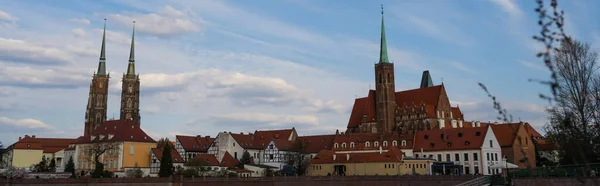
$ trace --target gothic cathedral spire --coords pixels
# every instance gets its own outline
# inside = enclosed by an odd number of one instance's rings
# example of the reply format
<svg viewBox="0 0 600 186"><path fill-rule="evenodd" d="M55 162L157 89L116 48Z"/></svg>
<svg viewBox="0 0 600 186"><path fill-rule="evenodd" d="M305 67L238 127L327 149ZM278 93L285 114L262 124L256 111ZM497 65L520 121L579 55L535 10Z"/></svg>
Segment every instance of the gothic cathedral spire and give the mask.
<svg viewBox="0 0 600 186"><path fill-rule="evenodd" d="M383 4L381 14L382 14L381 31L380 56L379 62L375 64L376 86L376 122L376 126L377 130L372 132L384 133L393 132L395 125L395 111L396 107L395 96L394 69L394 65L388 60L387 45L385 31L384 21L383 16Z"/></svg>
<svg viewBox="0 0 600 186"><path fill-rule="evenodd" d="M105 53L106 19L105 19L103 36L98 68L97 72L94 75L90 87L88 102L87 104L85 118L84 135L86 136L90 135L94 128L101 124L106 120L107 116L107 101L109 80L110 74L106 74L106 67L105 63L106 59Z"/></svg>
<svg viewBox="0 0 600 186"><path fill-rule="evenodd" d="M140 84L139 75L135 75L135 67L134 50L135 42L134 38L135 34L135 20L134 23L131 42L130 54L127 72L123 74L122 83L121 105L120 114L120 120L132 120L138 124L140 123L139 104L139 92Z"/></svg>

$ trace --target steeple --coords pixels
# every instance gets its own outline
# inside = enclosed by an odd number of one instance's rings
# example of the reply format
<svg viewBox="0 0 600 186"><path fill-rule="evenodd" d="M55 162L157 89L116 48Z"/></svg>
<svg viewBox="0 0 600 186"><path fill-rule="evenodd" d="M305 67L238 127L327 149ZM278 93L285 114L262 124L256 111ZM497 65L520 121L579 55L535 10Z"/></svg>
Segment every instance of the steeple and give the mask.
<svg viewBox="0 0 600 186"><path fill-rule="evenodd" d="M134 51L135 43L134 39L135 31L135 21L133 21L133 28L131 44L129 60L129 62L126 76L134 76L135 74L135 68L134 61L135 63L134 55Z"/></svg>
<svg viewBox="0 0 600 186"><path fill-rule="evenodd" d="M389 63L388 57L386 40L384 23L383 10L383 5L381 5L382 22L381 23L381 32L380 51L380 56L379 63Z"/></svg>
<svg viewBox="0 0 600 186"><path fill-rule="evenodd" d="M105 44L106 26L106 19L104 19L104 27L102 40L101 53L100 55L98 69L96 75L102 75L102 76L106 75L106 71L105 62L106 59L105 54Z"/></svg>
<svg viewBox="0 0 600 186"><path fill-rule="evenodd" d="M424 70L426 71L423 71L421 83L420 88L425 88L433 86L432 80L430 74L428 70Z"/></svg>

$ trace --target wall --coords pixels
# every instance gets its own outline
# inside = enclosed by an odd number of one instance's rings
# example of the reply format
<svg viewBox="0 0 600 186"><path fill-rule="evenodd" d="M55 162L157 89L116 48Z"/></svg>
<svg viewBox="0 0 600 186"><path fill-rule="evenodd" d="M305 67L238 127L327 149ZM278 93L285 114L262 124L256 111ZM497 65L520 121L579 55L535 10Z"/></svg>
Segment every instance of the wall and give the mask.
<svg viewBox="0 0 600 186"><path fill-rule="evenodd" d="M412 174L413 166L416 164L424 164L424 167L414 168L414 169L417 174L428 174L430 167L430 163L425 160L411 160L404 163L404 164L399 162L395 163L349 163L327 164L314 164L308 166L309 175L314 176L327 176L330 172L330 174L334 174L335 168L333 168L337 165L343 165L347 167L345 172L346 176L363 175L401 175Z"/></svg>
<svg viewBox="0 0 600 186"><path fill-rule="evenodd" d="M489 170L488 167L497 163L501 163L503 161L502 159L502 155L500 146L494 133L491 127L487 127L487 130L483 145L482 145L481 149L482 149L481 155L481 159L483 163L483 165L481 169L485 175L488 175L493 174L493 170ZM497 154L498 158L496 161L496 159L488 161L487 158L487 153L493 154ZM499 170L494 170L501 174L502 169L497 169ZM492 141L492 147L490 147L490 141Z"/></svg>
<svg viewBox="0 0 600 186"><path fill-rule="evenodd" d="M150 167L150 165L151 149L156 147L157 144L153 143L149 143L129 142L124 142L123 150L122 154L123 160L121 167L134 167L136 163L140 167ZM134 153L132 154L130 153L130 149L132 145L134 148Z"/></svg>
<svg viewBox="0 0 600 186"><path fill-rule="evenodd" d="M517 137L514 139L511 151L512 151L512 154L506 153L508 156L509 162L513 162L521 168L526 168L528 163L531 167L535 167L536 163L535 154L535 147L525 128L524 129L524 125L520 124L517 134ZM521 162L518 160L524 159L525 156L522 151L524 151L527 156L528 162Z"/></svg>
<svg viewBox="0 0 600 186"><path fill-rule="evenodd" d="M43 151L44 150L29 150L17 149L13 149L12 160L12 166L21 168L25 168L29 167L33 164L36 164L40 162L42 157Z"/></svg>
<svg viewBox="0 0 600 186"><path fill-rule="evenodd" d="M463 166L463 173L469 172L472 175L475 171L475 167L477 167L479 173L486 173L482 171L484 167L483 165L485 161L482 156L482 150L459 150L455 151L427 151L422 153L419 151L415 151L415 155L418 155L418 157L428 157L433 154L433 158L437 160L438 158L438 154L442 156L442 161L448 161L446 158L448 153L450 156L450 160ZM464 155L467 152L469 160L465 162ZM459 158L457 161L455 158L455 154L459 153ZM477 160L474 159L475 153L477 154ZM497 151L500 151L499 147Z"/></svg>

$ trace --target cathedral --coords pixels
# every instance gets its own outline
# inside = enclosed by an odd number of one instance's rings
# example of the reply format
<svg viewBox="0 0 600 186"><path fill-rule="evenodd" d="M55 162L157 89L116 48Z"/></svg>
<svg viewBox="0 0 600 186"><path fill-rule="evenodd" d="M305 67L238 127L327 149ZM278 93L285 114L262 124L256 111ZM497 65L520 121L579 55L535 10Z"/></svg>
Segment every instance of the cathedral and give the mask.
<svg viewBox="0 0 600 186"><path fill-rule="evenodd" d="M85 118L84 136L88 136L95 128L107 120L107 109L108 93L110 74L106 72L106 53L105 49L106 45L106 18L105 20L104 29L102 38L102 42L98 68L94 74L91 82L88 101L86 109ZM132 35L131 45L127 71L123 74L122 81L121 106L120 109L120 120L132 120L135 124L140 124L139 103L139 93L140 83L139 74L135 74L135 59L134 50L135 44L134 40L135 32L135 26L134 24Z"/></svg>
<svg viewBox="0 0 600 186"><path fill-rule="evenodd" d="M451 106L443 84L434 86L428 70L423 72L420 88L397 92L395 90L394 64L389 61L388 57L384 21L382 11L381 34L379 62L375 64L375 79L376 83L375 90L369 90L368 97L356 98L348 123L346 133L398 133L404 135L412 135L416 131L438 129L442 129L446 127L459 128L463 128L463 116L458 106L454 107Z"/></svg>

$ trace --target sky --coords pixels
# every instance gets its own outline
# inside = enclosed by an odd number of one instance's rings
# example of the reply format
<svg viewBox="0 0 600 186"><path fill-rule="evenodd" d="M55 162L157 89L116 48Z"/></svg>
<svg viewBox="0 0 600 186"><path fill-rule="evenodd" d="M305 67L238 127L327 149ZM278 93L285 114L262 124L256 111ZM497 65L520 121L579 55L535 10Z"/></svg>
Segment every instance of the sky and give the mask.
<svg viewBox="0 0 600 186"><path fill-rule="evenodd" d="M300 135L327 134L345 130L354 98L366 96L374 84L374 63L378 60L382 3L384 11L389 58L395 65L396 90L418 89L422 71L429 70L436 85L443 82L452 105L461 107L467 121L495 121L497 117L491 101L477 83L483 82L513 117L515 121L528 121L541 132L547 116L544 112L547 103L537 97L541 93L549 93L549 88L527 79L548 79L549 73L535 54L543 48L531 38L538 30L535 0L424 0L395 1L391 0L259 0L255 1L227 0L118 0L84 1L77 0L47 1L22 0L18 1L0 0L0 140L7 146L26 134L41 137L79 137L83 132L85 111L91 78L98 65L104 19L107 19L106 67L110 74L108 119L119 118L120 80L127 67L132 27L132 21L136 20L136 71L141 77L141 127L155 139L180 135L216 135L221 131L242 132L295 127ZM595 51L600 51L600 23L593 18L600 17L600 2L591 0L563 1L558 4L566 13L566 32L579 40L590 43Z"/></svg>

